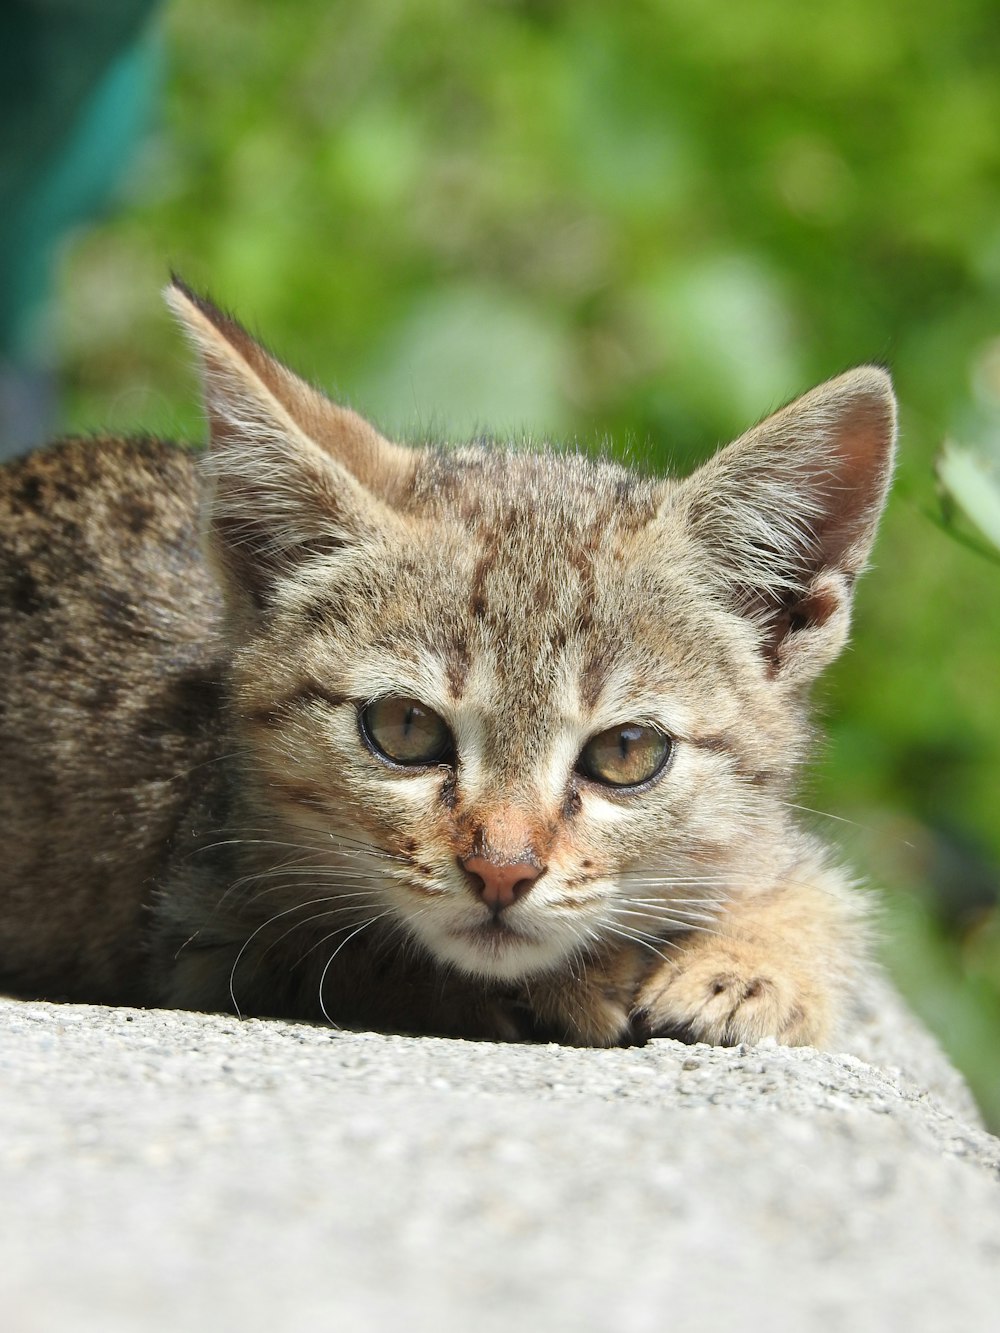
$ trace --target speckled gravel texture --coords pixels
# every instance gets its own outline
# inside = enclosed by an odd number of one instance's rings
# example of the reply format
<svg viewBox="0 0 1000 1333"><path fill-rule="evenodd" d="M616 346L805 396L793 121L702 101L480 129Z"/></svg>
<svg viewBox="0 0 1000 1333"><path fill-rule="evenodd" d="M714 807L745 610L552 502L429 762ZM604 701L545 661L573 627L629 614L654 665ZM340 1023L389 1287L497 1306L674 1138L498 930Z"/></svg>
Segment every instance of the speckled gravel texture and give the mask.
<svg viewBox="0 0 1000 1333"><path fill-rule="evenodd" d="M766 1046L725 1050L656 1040L643 1048L609 1051L403 1038L225 1017L0 1001L0 1329L7 1333L336 1331L680 1333L721 1330L977 1333L1000 1328L1000 1143L980 1128L962 1083L890 994L876 982L841 1055Z"/></svg>

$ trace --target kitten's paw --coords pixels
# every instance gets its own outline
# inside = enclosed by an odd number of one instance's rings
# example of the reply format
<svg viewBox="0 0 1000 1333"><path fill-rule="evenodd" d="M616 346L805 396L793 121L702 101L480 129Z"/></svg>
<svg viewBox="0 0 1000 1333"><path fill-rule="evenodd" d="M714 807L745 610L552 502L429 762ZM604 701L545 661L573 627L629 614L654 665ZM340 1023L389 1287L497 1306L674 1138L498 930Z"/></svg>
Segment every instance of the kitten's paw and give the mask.
<svg viewBox="0 0 1000 1333"><path fill-rule="evenodd" d="M583 1046L610 1046L631 1044L634 1036L632 1027L630 1009L627 997L600 993L596 988L590 987L582 998L582 1003L574 1005L564 1014L562 1039L574 1045Z"/></svg>
<svg viewBox="0 0 1000 1333"><path fill-rule="evenodd" d="M637 950L611 950L601 957L588 960L586 968L580 975L557 976L531 984L529 1002L540 1035L578 1046L603 1046L628 1045L645 1039L645 1032L633 1024L634 998L643 976L648 970L648 962Z"/></svg>
<svg viewBox="0 0 1000 1333"><path fill-rule="evenodd" d="M829 1028L829 1004L821 987L797 970L768 957L763 949L740 940L712 937L696 937L683 943L676 956L657 969L638 992L634 1022L650 1035L673 1036L689 1042L701 1041L719 1045L754 1044L768 1037L787 1045L820 1044Z"/></svg>
<svg viewBox="0 0 1000 1333"><path fill-rule="evenodd" d="M629 994L619 994L593 984L582 985L578 984L559 987L553 987L543 994L533 987L531 1006L536 1026L535 1036L577 1046L595 1046L602 1047L632 1044L635 1039Z"/></svg>

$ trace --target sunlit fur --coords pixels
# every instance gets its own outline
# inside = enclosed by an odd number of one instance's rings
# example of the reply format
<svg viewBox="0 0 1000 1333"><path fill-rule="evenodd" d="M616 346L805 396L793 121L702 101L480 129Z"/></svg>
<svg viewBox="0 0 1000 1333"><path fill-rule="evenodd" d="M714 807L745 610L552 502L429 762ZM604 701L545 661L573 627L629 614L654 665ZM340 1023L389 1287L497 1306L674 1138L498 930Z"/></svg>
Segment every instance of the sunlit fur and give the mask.
<svg viewBox="0 0 1000 1333"><path fill-rule="evenodd" d="M168 620L182 621L185 595L195 604L205 667L222 688L181 778L155 773L173 834L142 854L155 862L145 997L161 1002L481 1036L553 1035L569 1041L611 1043L658 1031L725 1043L774 1036L789 1043L829 1039L863 945L861 900L818 842L795 825L789 799L810 739L805 691L846 639L852 583L867 559L890 473L895 418L886 374L867 367L824 385L723 451L685 482L642 477L618 465L544 447L530 452L498 445L403 450L296 378L218 310L175 284L168 297L201 353L213 447L201 470L206 564L186 549L184 587L171 588ZM412 696L444 718L455 739L455 762L424 769L390 766L362 741L358 710L381 694ZM619 792L581 776L576 761L590 736L630 722L655 726L674 741L669 764L646 786ZM461 862L484 849L498 864L530 858L543 870L528 892L495 919ZM116 779L98 763L64 799L82 861L118 856L90 842L84 792ZM40 926L0 966L10 985L32 989L32 958L45 951ZM113 488L145 455L117 445L94 489ZM37 835L38 816L7 798L23 838ZM52 904L55 873L40 869L32 902ZM135 602L163 594L153 559ZM119 536L111 522L99 534L111 566ZM26 688L19 727L41 703ZM99 891L83 882L69 890L95 905ZM148 667L169 675L169 650ZM87 970L67 991L88 990Z"/></svg>

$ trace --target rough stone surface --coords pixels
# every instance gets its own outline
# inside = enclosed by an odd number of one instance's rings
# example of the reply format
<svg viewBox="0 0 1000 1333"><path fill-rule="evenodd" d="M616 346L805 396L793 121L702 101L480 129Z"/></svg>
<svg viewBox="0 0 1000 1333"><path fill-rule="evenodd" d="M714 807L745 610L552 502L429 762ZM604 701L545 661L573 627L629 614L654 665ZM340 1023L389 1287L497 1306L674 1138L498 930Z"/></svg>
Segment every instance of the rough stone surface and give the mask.
<svg viewBox="0 0 1000 1333"><path fill-rule="evenodd" d="M566 1331L577 1333L698 1333L717 1327L775 1331L994 1330L1000 1308L1000 1143L980 1128L964 1087L928 1038L877 983L842 1055L767 1046L724 1050L657 1040L640 1049L604 1051L401 1038L223 1017L0 1001L0 1323L6 1333L269 1330Z"/></svg>

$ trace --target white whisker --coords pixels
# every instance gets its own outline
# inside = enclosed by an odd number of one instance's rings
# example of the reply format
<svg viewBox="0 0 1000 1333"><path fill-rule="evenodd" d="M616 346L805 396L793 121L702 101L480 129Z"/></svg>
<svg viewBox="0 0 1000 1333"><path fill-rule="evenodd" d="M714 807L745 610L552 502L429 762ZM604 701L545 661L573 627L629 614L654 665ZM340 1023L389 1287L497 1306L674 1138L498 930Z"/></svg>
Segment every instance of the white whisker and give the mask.
<svg viewBox="0 0 1000 1333"><path fill-rule="evenodd" d="M354 903L329 908L327 911L314 914L300 921L295 922L276 939L269 944L258 957L258 964L275 948L285 939L300 928L313 922L346 912L357 912L364 905ZM307 950L298 961L299 963L312 950ZM368 903L369 908L378 905L373 902Z"/></svg>
<svg viewBox="0 0 1000 1333"><path fill-rule="evenodd" d="M239 1018L243 1017L234 992L234 984L235 974L241 960L254 939L264 930L278 920L297 910L330 901L329 896L296 904L273 915L255 929L241 947L231 968L229 982L229 994L236 1013Z"/></svg>
<svg viewBox="0 0 1000 1333"><path fill-rule="evenodd" d="M318 996L320 1008L329 1025L336 1028L338 1026L328 1013L323 996L323 989L328 972L337 956L347 943L375 922L390 914L386 912L372 918L358 926L341 942L333 952L324 967L319 982L319 992Z"/></svg>

